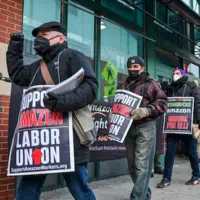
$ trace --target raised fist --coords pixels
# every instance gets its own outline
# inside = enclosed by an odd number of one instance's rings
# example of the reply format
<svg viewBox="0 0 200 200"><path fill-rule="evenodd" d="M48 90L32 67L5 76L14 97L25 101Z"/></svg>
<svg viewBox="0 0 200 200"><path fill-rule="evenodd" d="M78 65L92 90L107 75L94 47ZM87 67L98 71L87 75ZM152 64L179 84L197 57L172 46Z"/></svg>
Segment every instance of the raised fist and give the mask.
<svg viewBox="0 0 200 200"><path fill-rule="evenodd" d="M16 41L23 41L24 39L24 34L20 32L18 32L10 34L10 39Z"/></svg>

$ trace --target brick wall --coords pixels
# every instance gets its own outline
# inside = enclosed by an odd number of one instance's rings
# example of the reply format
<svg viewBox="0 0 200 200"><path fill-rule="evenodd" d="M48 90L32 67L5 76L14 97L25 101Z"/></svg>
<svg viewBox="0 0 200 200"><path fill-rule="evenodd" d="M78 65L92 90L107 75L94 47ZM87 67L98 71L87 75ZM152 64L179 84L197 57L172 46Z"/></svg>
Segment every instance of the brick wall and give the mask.
<svg viewBox="0 0 200 200"><path fill-rule="evenodd" d="M7 177L7 173L8 153L8 128L8 121L9 105L10 97L8 96L1 95L0 98L0 200L12 200L15 194L15 178L11 177Z"/></svg>
<svg viewBox="0 0 200 200"><path fill-rule="evenodd" d="M10 97L1 92L0 97L0 200L13 200L15 195L15 178L11 177L7 177L8 149L7 151L8 143L8 121L9 105ZM10 33L15 32L20 32L22 29L22 14L23 0L0 0L0 52L1 66L5 67L0 71L4 73L6 67L4 63L6 59L5 50L6 46L5 45L9 43L9 38ZM8 89L9 87L8 83L0 82L1 85Z"/></svg>
<svg viewBox="0 0 200 200"><path fill-rule="evenodd" d="M24 0L0 0L0 42L5 43L9 43L9 34L13 32L20 32L22 29L22 8L23 6L22 1Z"/></svg>

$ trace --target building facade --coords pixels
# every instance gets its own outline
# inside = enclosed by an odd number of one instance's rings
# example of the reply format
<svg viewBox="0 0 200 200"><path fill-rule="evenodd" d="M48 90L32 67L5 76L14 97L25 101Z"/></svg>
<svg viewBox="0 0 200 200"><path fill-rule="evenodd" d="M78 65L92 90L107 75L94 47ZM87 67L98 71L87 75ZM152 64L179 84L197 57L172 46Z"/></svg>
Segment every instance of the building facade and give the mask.
<svg viewBox="0 0 200 200"><path fill-rule="evenodd" d="M117 85L124 81L127 76L127 72L126 61L129 56L137 55L145 58L146 69L152 76L162 82L171 82L171 75L174 68L179 67L186 69L188 72L190 80L199 80L200 73L199 69L200 63L200 42L199 26L198 22L200 9L198 0L190 0L180 1L178 6L174 2L176 1L158 0L75 0L0 0L0 71L4 76L8 76L6 65L6 52L9 41L9 34L13 32L23 32L25 37L24 48L24 63L30 63L39 58L34 53L33 43L34 39L31 33L32 29L47 21L58 21L64 23L67 29L67 39L69 47L79 50L85 54L95 71L100 85L98 95L98 99L102 99L106 96L111 97L114 95ZM0 86L0 199L13 199L14 194L20 179L10 178L6 177L7 153L8 117L9 115L9 98L12 84L1 81ZM90 180L95 180L120 175L128 172L126 160L122 160L108 161L89 164L89 176ZM46 189L65 186L61 175L54 175L49 175L45 184ZM109 65L113 70L112 76L108 76L107 69Z"/></svg>

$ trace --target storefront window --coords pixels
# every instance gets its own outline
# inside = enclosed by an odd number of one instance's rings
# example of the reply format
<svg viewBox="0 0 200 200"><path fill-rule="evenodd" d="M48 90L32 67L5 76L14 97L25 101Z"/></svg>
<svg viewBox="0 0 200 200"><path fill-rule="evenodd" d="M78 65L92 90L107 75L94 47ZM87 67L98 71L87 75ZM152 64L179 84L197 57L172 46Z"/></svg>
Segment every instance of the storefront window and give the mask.
<svg viewBox="0 0 200 200"><path fill-rule="evenodd" d="M131 0L129 0L128 4L126 1L122 0L101 0L101 2L102 6L108 9L113 12L113 13L118 15L126 20L131 23L137 24L139 26L143 27L143 13L139 10L130 5L132 4L130 3L137 3L137 5L141 8L143 8L143 2L144 1L140 0L136 2Z"/></svg>
<svg viewBox="0 0 200 200"><path fill-rule="evenodd" d="M67 39L69 47L77 50L85 54L92 65L93 67L94 51L94 16L90 14L79 9L69 5L68 8L68 21L67 28L68 26L67 35ZM71 1L68 2L72 3Z"/></svg>
<svg viewBox="0 0 200 200"><path fill-rule="evenodd" d="M168 22L171 27L172 28L179 32L180 33L186 36L187 36L187 24L185 23L180 23L182 20L181 16L174 12L175 11L169 10L168 11ZM186 48L187 48L187 44L188 44L186 39L177 34L175 34L174 38L176 39L176 43L179 47Z"/></svg>
<svg viewBox="0 0 200 200"><path fill-rule="evenodd" d="M179 21L180 19L179 20L179 15L174 12L175 11L169 10L168 13L168 19L169 25L177 30L178 30Z"/></svg>
<svg viewBox="0 0 200 200"><path fill-rule="evenodd" d="M199 79L199 66L195 65L191 63L188 65L188 73L194 76L194 77L198 77Z"/></svg>
<svg viewBox="0 0 200 200"><path fill-rule="evenodd" d="M167 16L168 14L167 7L158 0L156 0L156 10L155 8L156 15L155 15L157 19L163 22L163 23L167 23Z"/></svg>
<svg viewBox="0 0 200 200"><path fill-rule="evenodd" d="M60 22L60 8L61 8L59 0L24 0L24 4L23 23L23 32L25 37L24 50L24 58L25 62L30 63L36 60L37 56L36 57L35 52L33 46L33 42L34 38L32 35L32 30L43 23L50 21L56 21Z"/></svg>
<svg viewBox="0 0 200 200"><path fill-rule="evenodd" d="M117 86L124 82L127 76L127 67L126 65L128 57L133 56L139 56L143 57L143 38L137 35L132 32L121 27L108 22L106 22L106 26L101 32L101 74L101 97L105 96L110 97L114 96L115 91L117 88Z"/></svg>
<svg viewBox="0 0 200 200"><path fill-rule="evenodd" d="M191 5L191 0L180 0L182 1L187 5L190 7Z"/></svg>
<svg viewBox="0 0 200 200"><path fill-rule="evenodd" d="M172 30L158 23L155 24L157 24L156 29L156 34L157 38L161 38L167 40L170 38L170 42L182 48L188 48L188 40L178 34L174 31L172 31L175 30L183 35L187 36L187 23L185 22L181 22L183 21L182 16L179 15L176 11L172 10L162 3L161 1L157 0L156 1L155 10L155 14L156 18L165 24L169 26L173 29L173 30Z"/></svg>
<svg viewBox="0 0 200 200"><path fill-rule="evenodd" d="M199 5L197 0L193 0L193 10L197 13L199 14Z"/></svg>
<svg viewBox="0 0 200 200"><path fill-rule="evenodd" d="M199 14L200 9L199 6L199 0L180 0L187 5L197 13Z"/></svg>

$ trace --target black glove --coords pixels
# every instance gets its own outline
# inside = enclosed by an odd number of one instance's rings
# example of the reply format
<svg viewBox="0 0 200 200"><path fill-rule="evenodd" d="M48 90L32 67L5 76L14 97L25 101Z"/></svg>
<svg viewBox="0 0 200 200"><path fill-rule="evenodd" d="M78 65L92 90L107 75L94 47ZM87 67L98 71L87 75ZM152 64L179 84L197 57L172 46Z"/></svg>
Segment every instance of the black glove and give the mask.
<svg viewBox="0 0 200 200"><path fill-rule="evenodd" d="M14 41L23 41L24 39L24 34L21 32L17 32L10 34L10 39Z"/></svg>
<svg viewBox="0 0 200 200"><path fill-rule="evenodd" d="M45 107L53 112L58 100L63 100L63 95L57 95L52 93L48 93L48 95L44 97L43 102Z"/></svg>

